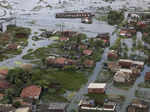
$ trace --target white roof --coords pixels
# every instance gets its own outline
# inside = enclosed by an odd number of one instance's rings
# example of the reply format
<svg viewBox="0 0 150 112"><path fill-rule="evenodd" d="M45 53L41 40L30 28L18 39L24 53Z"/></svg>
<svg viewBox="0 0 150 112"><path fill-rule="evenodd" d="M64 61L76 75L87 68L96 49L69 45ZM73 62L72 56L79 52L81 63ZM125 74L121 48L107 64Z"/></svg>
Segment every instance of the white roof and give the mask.
<svg viewBox="0 0 150 112"><path fill-rule="evenodd" d="M138 61L133 61L133 64L142 65L143 67L144 63L145 62Z"/></svg>
<svg viewBox="0 0 150 112"><path fill-rule="evenodd" d="M132 73L132 70L130 69L120 69L119 71L123 72Z"/></svg>
<svg viewBox="0 0 150 112"><path fill-rule="evenodd" d="M132 63L132 60L125 59L121 59L118 61L130 62Z"/></svg>
<svg viewBox="0 0 150 112"><path fill-rule="evenodd" d="M105 88L106 87L106 83L90 83L88 87L89 88Z"/></svg>
<svg viewBox="0 0 150 112"><path fill-rule="evenodd" d="M14 112L29 112L30 108L29 110L29 107L25 107L27 108L19 108Z"/></svg>
<svg viewBox="0 0 150 112"><path fill-rule="evenodd" d="M121 59L118 61L129 62L130 62L134 64L140 65L144 65L144 62L140 61L136 61L125 59Z"/></svg>

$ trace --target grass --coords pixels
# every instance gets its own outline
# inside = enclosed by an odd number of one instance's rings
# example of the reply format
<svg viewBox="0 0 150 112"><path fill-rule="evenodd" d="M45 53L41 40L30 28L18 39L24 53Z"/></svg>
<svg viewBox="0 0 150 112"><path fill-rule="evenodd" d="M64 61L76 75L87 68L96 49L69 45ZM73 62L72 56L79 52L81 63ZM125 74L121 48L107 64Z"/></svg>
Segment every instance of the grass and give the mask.
<svg viewBox="0 0 150 112"><path fill-rule="evenodd" d="M72 91L78 91L76 90L80 89L81 85L85 84L87 82L87 78L85 77L85 73L81 72L66 71L62 71L58 70L59 71L51 71L52 76L53 74L53 78L54 78L63 85L64 89Z"/></svg>
<svg viewBox="0 0 150 112"><path fill-rule="evenodd" d="M150 83L148 82L144 82L146 83L141 83L137 86L139 87L144 88L150 88Z"/></svg>
<svg viewBox="0 0 150 112"><path fill-rule="evenodd" d="M127 90L129 90L131 87L131 85L127 84L125 84L115 83L114 86L120 89Z"/></svg>

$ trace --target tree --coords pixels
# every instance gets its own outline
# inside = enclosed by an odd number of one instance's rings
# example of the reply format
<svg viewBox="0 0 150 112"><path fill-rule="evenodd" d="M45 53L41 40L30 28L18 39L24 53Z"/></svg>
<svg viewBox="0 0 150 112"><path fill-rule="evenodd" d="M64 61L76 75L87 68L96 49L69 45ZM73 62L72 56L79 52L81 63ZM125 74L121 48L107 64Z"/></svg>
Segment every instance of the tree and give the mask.
<svg viewBox="0 0 150 112"><path fill-rule="evenodd" d="M13 105L16 109L17 108L21 106L21 103L18 101L17 101L13 103Z"/></svg>
<svg viewBox="0 0 150 112"><path fill-rule="evenodd" d="M108 24L113 25L117 25L121 23L124 19L124 12L122 11L115 11L111 10L108 14Z"/></svg>

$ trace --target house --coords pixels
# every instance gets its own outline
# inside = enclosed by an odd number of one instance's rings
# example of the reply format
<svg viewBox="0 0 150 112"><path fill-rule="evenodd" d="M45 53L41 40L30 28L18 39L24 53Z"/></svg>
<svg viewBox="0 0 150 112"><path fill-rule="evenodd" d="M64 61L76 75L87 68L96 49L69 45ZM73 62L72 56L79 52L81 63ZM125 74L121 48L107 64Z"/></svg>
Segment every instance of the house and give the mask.
<svg viewBox="0 0 150 112"><path fill-rule="evenodd" d="M20 33L16 33L15 37L16 36L18 38L28 38L28 34L26 33L21 32L23 33L18 32Z"/></svg>
<svg viewBox="0 0 150 112"><path fill-rule="evenodd" d="M123 83L130 82L130 78L131 76L130 71L122 70L117 72L116 72L113 78L113 81L116 83Z"/></svg>
<svg viewBox="0 0 150 112"><path fill-rule="evenodd" d="M140 61L132 61L132 66L134 66L139 69L142 69L144 66L144 62Z"/></svg>
<svg viewBox="0 0 150 112"><path fill-rule="evenodd" d="M150 80L150 72L146 72L145 79L145 81L149 82Z"/></svg>
<svg viewBox="0 0 150 112"><path fill-rule="evenodd" d="M132 36L131 32L127 29L121 29L119 34L120 36L131 37Z"/></svg>
<svg viewBox="0 0 150 112"><path fill-rule="evenodd" d="M10 50L17 50L19 46L17 44L13 43L9 44L8 43L7 49Z"/></svg>
<svg viewBox="0 0 150 112"><path fill-rule="evenodd" d="M89 59L85 60L83 64L84 64L84 66L89 68L93 67L95 63L94 62L93 60L87 60Z"/></svg>
<svg viewBox="0 0 150 112"><path fill-rule="evenodd" d="M28 107L24 107L16 109L16 111L14 112L31 112L30 108Z"/></svg>
<svg viewBox="0 0 150 112"><path fill-rule="evenodd" d="M62 66L67 64L67 59L62 57L58 58L56 58L54 62L55 65Z"/></svg>
<svg viewBox="0 0 150 112"><path fill-rule="evenodd" d="M104 42L104 43L109 44L110 40L110 38L109 33L100 33L102 34L98 34L96 37L96 39L101 40L105 41Z"/></svg>
<svg viewBox="0 0 150 112"><path fill-rule="evenodd" d="M138 112L136 111L141 112L150 112L148 111L149 109L148 103L147 103L143 101L138 99L133 99L135 100L132 100L131 104L128 106L127 111L128 112Z"/></svg>
<svg viewBox="0 0 150 112"><path fill-rule="evenodd" d="M107 56L109 60L110 59L118 59L118 55L116 51L112 50L110 51L109 51Z"/></svg>
<svg viewBox="0 0 150 112"><path fill-rule="evenodd" d="M37 110L37 112L67 112L68 103L60 102L55 103L43 104L38 105Z"/></svg>
<svg viewBox="0 0 150 112"><path fill-rule="evenodd" d="M106 83L90 83L88 87L88 93L92 93L103 94L105 93L106 85Z"/></svg>
<svg viewBox="0 0 150 112"><path fill-rule="evenodd" d="M72 37L76 35L77 33L78 32L68 31L64 31L60 33L62 34L61 35L65 37Z"/></svg>
<svg viewBox="0 0 150 112"><path fill-rule="evenodd" d="M103 104L103 106L95 105L94 100L90 100L84 99L83 101L82 99L78 105L79 105L79 112L116 112L116 108L117 104L114 102L110 102L110 101L106 103Z"/></svg>
<svg viewBox="0 0 150 112"><path fill-rule="evenodd" d="M130 68L132 64L133 61L131 60L124 59L120 59L118 63L120 67L121 66L123 68Z"/></svg>
<svg viewBox="0 0 150 112"><path fill-rule="evenodd" d="M130 105L127 107L127 112L136 112L136 108Z"/></svg>
<svg viewBox="0 0 150 112"><path fill-rule="evenodd" d="M21 93L21 97L24 98L38 99L39 99L39 97L41 93L41 87L34 85L30 85L32 86L29 86L23 89Z"/></svg>
<svg viewBox="0 0 150 112"><path fill-rule="evenodd" d="M93 51L91 50L85 49L87 50L83 50L83 54L86 55L90 56L91 54L92 56Z"/></svg>
<svg viewBox="0 0 150 112"><path fill-rule="evenodd" d="M128 31L133 35L135 35L137 31L136 30L134 27L128 27Z"/></svg>
<svg viewBox="0 0 150 112"><path fill-rule="evenodd" d="M7 74L8 74L8 69L0 69L0 79L5 79Z"/></svg>
<svg viewBox="0 0 150 112"><path fill-rule="evenodd" d="M47 56L45 63L47 63L49 65L54 64L56 57L57 56L49 56L48 58Z"/></svg>
<svg viewBox="0 0 150 112"><path fill-rule="evenodd" d="M89 46L82 44L77 47L80 49L84 49L84 50L88 48L88 47Z"/></svg>
<svg viewBox="0 0 150 112"><path fill-rule="evenodd" d="M0 90L4 90L9 88L10 84L8 82L4 80L0 80Z"/></svg>
<svg viewBox="0 0 150 112"><path fill-rule="evenodd" d="M141 28L145 28L147 26L144 21L139 21L138 23L137 21L137 26Z"/></svg>
<svg viewBox="0 0 150 112"><path fill-rule="evenodd" d="M48 56L50 57L46 58L46 61L47 65L52 65L57 67L61 67L67 65L72 65L76 63L74 60L65 58L63 57L62 57Z"/></svg>
<svg viewBox="0 0 150 112"><path fill-rule="evenodd" d="M64 41L68 41L70 39L67 37L60 37L59 40L63 42Z"/></svg>
<svg viewBox="0 0 150 112"><path fill-rule="evenodd" d="M0 112L15 112L16 108L15 110L15 106L14 108L11 104L0 104Z"/></svg>

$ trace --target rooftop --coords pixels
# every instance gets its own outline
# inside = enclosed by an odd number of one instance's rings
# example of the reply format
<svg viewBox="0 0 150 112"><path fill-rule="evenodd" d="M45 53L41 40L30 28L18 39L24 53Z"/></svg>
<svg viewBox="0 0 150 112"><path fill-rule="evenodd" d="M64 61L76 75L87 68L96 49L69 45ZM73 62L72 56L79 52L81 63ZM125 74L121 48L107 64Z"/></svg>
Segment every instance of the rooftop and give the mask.
<svg viewBox="0 0 150 112"><path fill-rule="evenodd" d="M30 86L29 86L23 89L21 93L21 97L32 97L39 96L41 92L41 87L34 85Z"/></svg>
<svg viewBox="0 0 150 112"><path fill-rule="evenodd" d="M91 50L90 50L86 49L88 50L83 50L83 54L87 55L91 55L93 51Z"/></svg>
<svg viewBox="0 0 150 112"><path fill-rule="evenodd" d="M90 83L88 87L89 88L96 88L94 89L101 88L105 88L106 87L106 83Z"/></svg>
<svg viewBox="0 0 150 112"><path fill-rule="evenodd" d="M0 74L3 75L7 75L8 73L8 69L0 69Z"/></svg>
<svg viewBox="0 0 150 112"><path fill-rule="evenodd" d="M132 70L130 69L120 69L119 71L123 72L132 73Z"/></svg>

